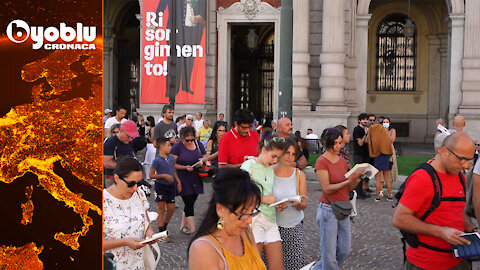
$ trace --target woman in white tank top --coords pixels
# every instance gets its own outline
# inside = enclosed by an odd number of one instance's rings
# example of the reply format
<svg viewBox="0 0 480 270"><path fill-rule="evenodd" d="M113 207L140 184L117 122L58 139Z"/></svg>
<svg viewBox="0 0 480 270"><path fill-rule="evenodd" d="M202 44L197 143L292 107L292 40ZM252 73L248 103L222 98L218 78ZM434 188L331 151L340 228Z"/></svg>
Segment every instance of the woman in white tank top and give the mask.
<svg viewBox="0 0 480 270"><path fill-rule="evenodd" d="M299 269L305 265L304 250L304 238L303 221L304 215L303 210L308 206L308 201L304 198L299 203L289 204L283 203L277 206L276 219L282 240L284 267L285 270L294 269ZM287 149L280 158L278 163L274 169L275 175L274 179L273 192L277 201L286 198L299 195L307 196L307 187L305 174L294 166L296 157L298 157L300 150L296 141L292 139L286 140Z"/></svg>

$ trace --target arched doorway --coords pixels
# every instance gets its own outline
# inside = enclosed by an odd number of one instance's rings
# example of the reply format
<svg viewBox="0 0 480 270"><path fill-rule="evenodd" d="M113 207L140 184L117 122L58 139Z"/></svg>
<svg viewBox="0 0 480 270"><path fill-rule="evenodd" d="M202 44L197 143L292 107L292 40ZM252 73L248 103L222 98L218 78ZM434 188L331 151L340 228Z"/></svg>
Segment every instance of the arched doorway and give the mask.
<svg viewBox="0 0 480 270"><path fill-rule="evenodd" d="M273 119L273 100L274 78L274 27L273 23L267 23L265 24L256 24L248 25L242 24L236 25L232 25L232 59L231 66L233 82L233 91L231 103L234 111L241 108L248 108L253 112L256 118L260 123L264 123ZM258 41L255 47L248 48L247 43L248 35L257 35Z"/></svg>
<svg viewBox="0 0 480 270"><path fill-rule="evenodd" d="M140 34L140 23L136 16L140 13L139 1L133 0L129 1L115 0L111 0L106 3L105 14L105 18L106 32L109 34L105 36L104 82L104 99L108 99L104 103L106 107L116 106L120 105L125 106L130 114L139 106L139 84Z"/></svg>

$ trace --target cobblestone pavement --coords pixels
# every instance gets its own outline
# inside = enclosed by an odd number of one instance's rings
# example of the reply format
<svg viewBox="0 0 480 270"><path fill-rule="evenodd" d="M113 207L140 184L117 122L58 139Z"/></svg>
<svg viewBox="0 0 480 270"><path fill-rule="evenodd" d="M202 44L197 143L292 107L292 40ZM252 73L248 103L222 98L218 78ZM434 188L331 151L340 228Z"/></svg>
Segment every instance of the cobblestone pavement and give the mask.
<svg viewBox="0 0 480 270"><path fill-rule="evenodd" d="M393 202L388 202L384 199L377 204L371 199L357 201L358 215L352 224L352 253L339 269L370 269L400 269L403 262L402 248L399 231L391 226L391 219L394 209L392 208ZM172 239L172 243L160 243L162 258L157 269L188 269L187 254L186 250L191 237L179 233L179 227L183 205L181 198L177 196L177 207L168 228ZM318 182L308 181L309 205L305 211L304 227L305 231L306 257L307 262L318 260L320 256L319 247L319 231L316 221L316 212L320 194ZM205 194L199 196L195 208L197 227L206 208L207 202L211 195L211 183L205 183ZM152 195L149 199L151 206L149 211L156 211L156 205ZM480 269L480 264L475 263L473 269Z"/></svg>

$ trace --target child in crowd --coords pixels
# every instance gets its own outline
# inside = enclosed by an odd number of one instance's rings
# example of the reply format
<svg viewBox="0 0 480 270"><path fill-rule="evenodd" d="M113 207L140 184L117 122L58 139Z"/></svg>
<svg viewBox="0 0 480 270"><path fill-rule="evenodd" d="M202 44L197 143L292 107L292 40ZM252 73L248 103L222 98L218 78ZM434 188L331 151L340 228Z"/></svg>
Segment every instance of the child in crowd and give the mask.
<svg viewBox="0 0 480 270"><path fill-rule="evenodd" d="M282 155L285 145L285 138L267 137L260 144L261 151L258 157L253 158L245 161L240 168L250 173L251 179L261 186L262 194L261 203L259 209L261 213L252 219L252 230L260 255L265 249L266 258L268 263L269 269L283 269L283 260L281 239L278 227L276 223L276 209L273 207L269 207L269 204L275 203L276 199L273 193L274 171L272 166L278 162L278 158Z"/></svg>
<svg viewBox="0 0 480 270"><path fill-rule="evenodd" d="M155 142L155 147L159 149L159 155L152 161L150 172L150 178L155 180L155 191L157 195L155 199L158 207L158 216L157 221L159 228L159 232L165 231L175 209L175 197L181 190L181 183L178 178L176 171L174 168L175 161L173 155L170 154L171 144L169 140L161 136ZM167 243L171 241L170 237L166 237L159 240ZM165 214L165 204L167 207L167 211Z"/></svg>

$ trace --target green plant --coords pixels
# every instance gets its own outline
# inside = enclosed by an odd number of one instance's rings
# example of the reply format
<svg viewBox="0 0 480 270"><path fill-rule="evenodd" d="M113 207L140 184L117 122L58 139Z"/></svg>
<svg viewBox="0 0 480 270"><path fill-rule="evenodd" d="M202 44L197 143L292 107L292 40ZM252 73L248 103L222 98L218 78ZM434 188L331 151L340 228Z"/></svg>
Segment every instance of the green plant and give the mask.
<svg viewBox="0 0 480 270"><path fill-rule="evenodd" d="M432 158L433 157L417 156L397 156L397 160L398 172L399 175L407 175L407 176L413 172L420 164L425 162ZM316 161L320 155L321 154L310 154L308 162L308 165L314 167ZM353 156L351 156L351 162L352 166L354 165L353 160Z"/></svg>

